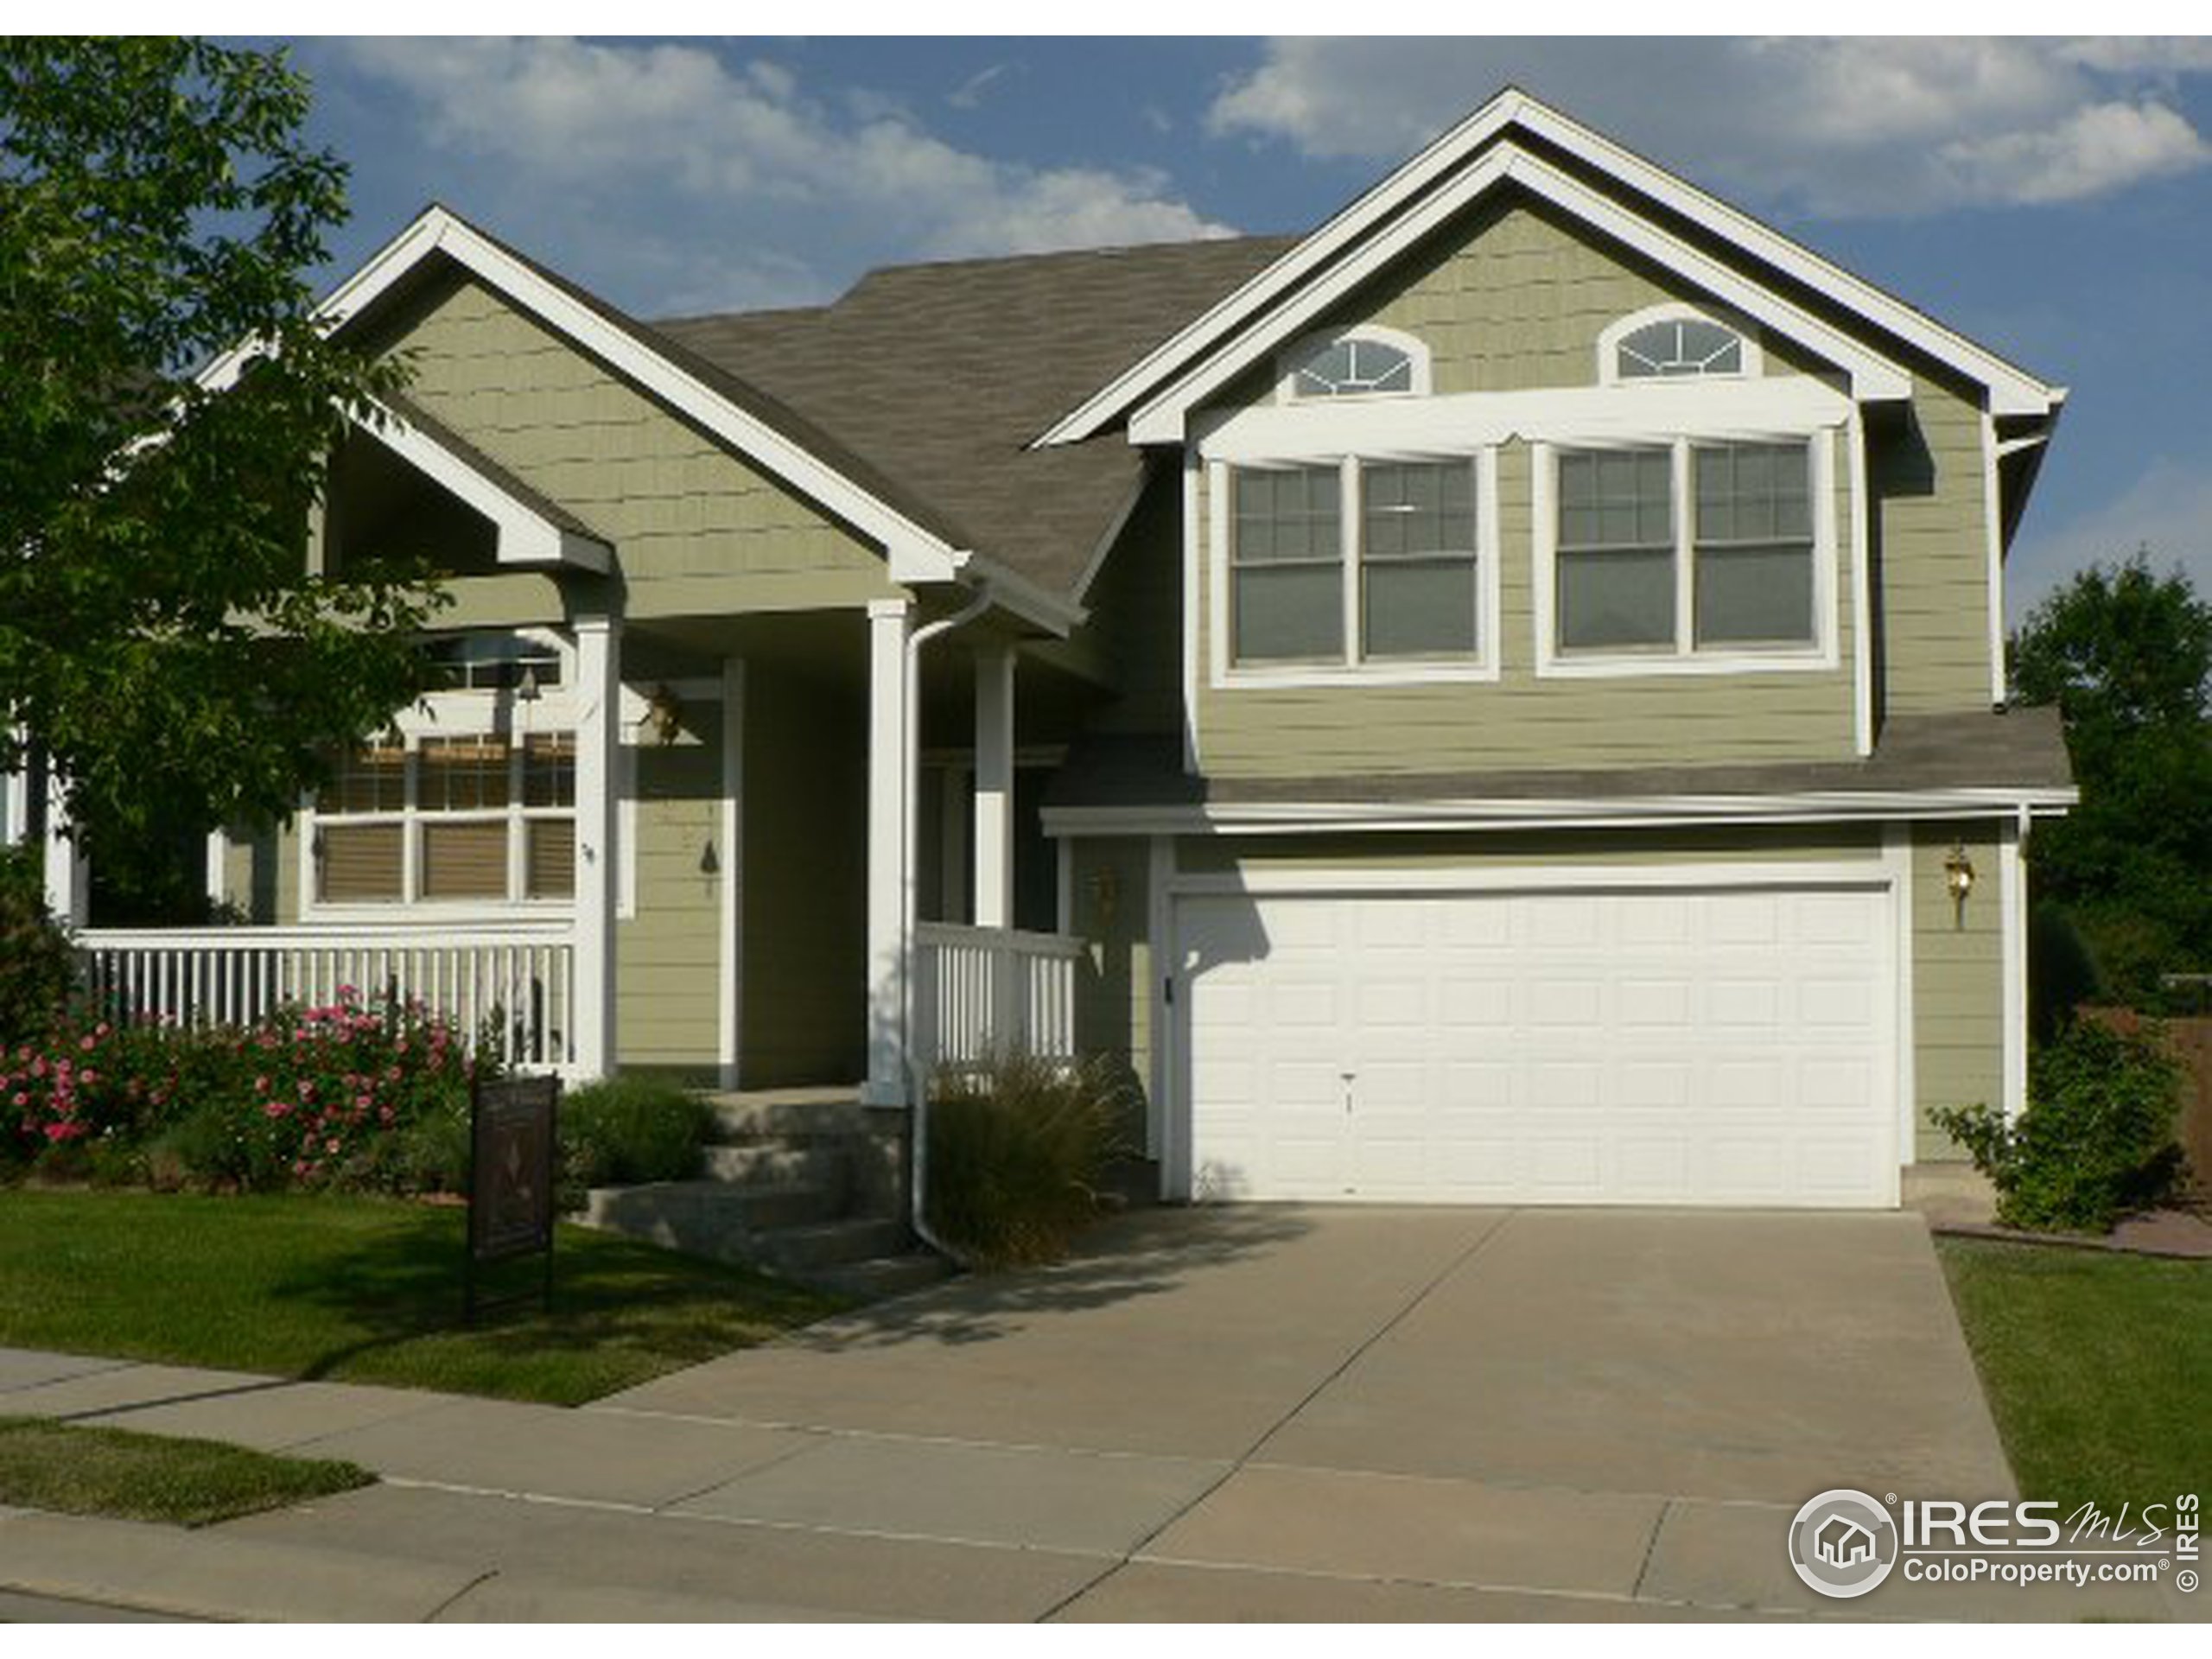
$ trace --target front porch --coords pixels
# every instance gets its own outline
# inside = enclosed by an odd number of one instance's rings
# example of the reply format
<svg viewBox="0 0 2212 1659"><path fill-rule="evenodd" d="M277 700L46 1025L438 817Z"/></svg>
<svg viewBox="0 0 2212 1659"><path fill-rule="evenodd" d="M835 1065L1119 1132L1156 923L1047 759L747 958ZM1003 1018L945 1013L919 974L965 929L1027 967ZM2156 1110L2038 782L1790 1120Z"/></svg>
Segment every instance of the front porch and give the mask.
<svg viewBox="0 0 2212 1659"><path fill-rule="evenodd" d="M508 1068L588 1079L624 1067L662 1070L724 1089L838 1084L874 1105L905 1105L918 1077L1009 1050L1072 1056L1081 943L1058 931L1058 861L1034 820L1038 762L1057 752L1016 731L1017 644L1002 637L937 639L906 601L776 617L595 619L470 634L518 642L514 672L489 647L469 657L475 680L425 700L366 784L357 770L275 830L211 838L206 873L217 924L120 927L91 913L91 875L58 817L10 823L45 838L51 899L75 927L87 992L104 1017L199 1027L253 1025L288 1004L420 1002ZM449 810L456 743L480 772L462 809Z"/></svg>

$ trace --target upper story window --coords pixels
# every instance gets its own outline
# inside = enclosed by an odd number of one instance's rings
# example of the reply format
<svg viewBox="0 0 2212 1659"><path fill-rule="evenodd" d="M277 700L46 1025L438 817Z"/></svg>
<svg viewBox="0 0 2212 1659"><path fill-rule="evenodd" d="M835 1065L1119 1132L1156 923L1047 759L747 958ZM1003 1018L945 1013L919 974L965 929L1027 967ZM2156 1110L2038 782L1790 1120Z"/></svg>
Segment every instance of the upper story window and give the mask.
<svg viewBox="0 0 2212 1659"><path fill-rule="evenodd" d="M1739 378L1760 372L1760 353L1756 338L1745 329L1681 305L1669 303L1618 321L1599 337L1599 379L1606 384L1719 378Z"/></svg>
<svg viewBox="0 0 2212 1659"><path fill-rule="evenodd" d="M1237 467L1228 472L1227 563L1228 661L1237 668L1354 670L1406 662L1478 663L1484 651L1484 571L1478 511L1478 460L1461 455L1446 460L1341 461L1319 464Z"/></svg>
<svg viewBox="0 0 2212 1659"><path fill-rule="evenodd" d="M1426 393L1429 389L1427 350L1414 338L1395 330L1363 326L1306 338L1284 355L1278 396L1284 402L1300 402L1345 397Z"/></svg>
<svg viewBox="0 0 2212 1659"><path fill-rule="evenodd" d="M1684 659L1765 654L1804 658L1821 651L1823 632L1819 610L1825 546L1815 516L1815 460L1822 436L1807 442L1725 442L1679 439L1669 444L1608 449L1562 449L1554 456L1555 511L1551 536L1552 629L1548 652L1565 661L1656 656Z"/></svg>
<svg viewBox="0 0 2212 1659"><path fill-rule="evenodd" d="M550 640L527 635L475 634L432 640L423 650L433 668L433 683L442 689L459 690L493 690L520 688L526 681L536 690L546 691L563 683L563 652Z"/></svg>

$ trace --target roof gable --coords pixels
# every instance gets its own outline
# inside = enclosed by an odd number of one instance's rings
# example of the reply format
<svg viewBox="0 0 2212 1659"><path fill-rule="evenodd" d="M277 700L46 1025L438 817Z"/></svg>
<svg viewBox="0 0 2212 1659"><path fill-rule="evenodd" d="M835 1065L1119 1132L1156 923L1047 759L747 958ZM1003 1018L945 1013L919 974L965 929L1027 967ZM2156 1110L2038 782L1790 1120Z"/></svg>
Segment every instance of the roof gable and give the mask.
<svg viewBox="0 0 2212 1659"><path fill-rule="evenodd" d="M1872 339L1889 336L1986 388L1993 413L2049 416L2064 395L1765 226L1516 90L1508 90L1419 154L1238 289L1074 408L1035 440L1041 448L1084 441L1126 420L1134 442L1176 439L1187 409L1325 311L1326 307L1451 216L1491 192L1511 185L1530 190L1744 313L1846 369L1859 398L1886 401L1908 395L1910 378ZM1787 276L1785 284L1759 282L1715 254L1723 248ZM1789 296L1792 286L1821 300L1819 311ZM1694 240L1666 221L1700 231Z"/></svg>

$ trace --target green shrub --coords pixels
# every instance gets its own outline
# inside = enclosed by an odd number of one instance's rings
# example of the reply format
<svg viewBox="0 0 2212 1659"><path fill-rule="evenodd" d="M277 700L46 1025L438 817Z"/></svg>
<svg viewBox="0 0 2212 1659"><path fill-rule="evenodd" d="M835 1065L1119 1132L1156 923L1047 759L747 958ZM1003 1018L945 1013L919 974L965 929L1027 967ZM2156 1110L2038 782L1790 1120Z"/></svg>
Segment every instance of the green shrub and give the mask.
<svg viewBox="0 0 2212 1659"><path fill-rule="evenodd" d="M620 1076L570 1091L561 1103L559 1127L563 1173L559 1199L565 1209L581 1208L588 1188L693 1179L703 1169L706 1145L714 1127L714 1111L703 1100L673 1082L637 1076Z"/></svg>
<svg viewBox="0 0 2212 1659"><path fill-rule="evenodd" d="M1071 1065L1014 1055L969 1071L940 1074L930 1109L925 1210L931 1229L949 1249L983 1268L1050 1262L1065 1255L1075 1235L1099 1213L1099 1188L1109 1164L1125 1152L1129 1101L1124 1071L1103 1058Z"/></svg>
<svg viewBox="0 0 2212 1659"><path fill-rule="evenodd" d="M2093 1021L2077 1020L2031 1058L2028 1106L2014 1124L1985 1105L1937 1109L1930 1118L1965 1147L1997 1190L1997 1218L2005 1224L2026 1229L2106 1233L2125 1215L2157 1204L2177 1189L2184 1164L2174 1134L2183 1075L2155 1025L2125 1034Z"/></svg>
<svg viewBox="0 0 2212 1659"><path fill-rule="evenodd" d="M42 1035L61 1014L75 982L74 958L67 937L47 911L42 874L42 848L29 844L0 849L0 1053Z"/></svg>

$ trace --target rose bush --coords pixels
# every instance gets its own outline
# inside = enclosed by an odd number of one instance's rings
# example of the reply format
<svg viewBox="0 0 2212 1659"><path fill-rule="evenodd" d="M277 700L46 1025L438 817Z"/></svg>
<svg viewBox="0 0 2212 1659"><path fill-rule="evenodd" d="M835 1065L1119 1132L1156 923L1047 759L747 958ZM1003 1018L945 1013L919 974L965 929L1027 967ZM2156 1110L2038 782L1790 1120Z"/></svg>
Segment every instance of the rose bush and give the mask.
<svg viewBox="0 0 2212 1659"><path fill-rule="evenodd" d="M296 1187L403 1192L450 1188L462 1178L456 1161L475 1065L454 1027L414 1002L379 1007L344 988L331 1005L285 1008L252 1028L188 1031L154 1023L124 1026L63 1019L42 1039L0 1053L0 1112L17 1160L60 1175L115 1174L246 1190Z"/></svg>

